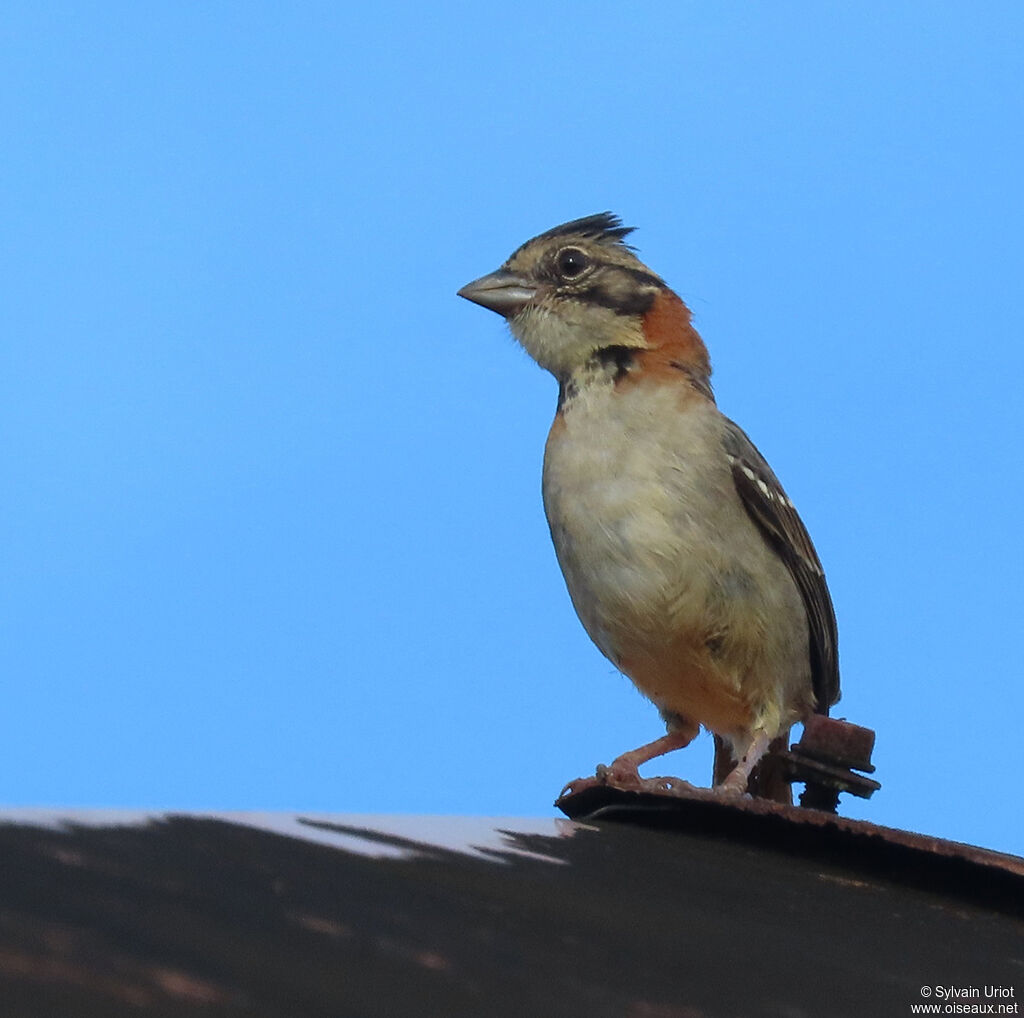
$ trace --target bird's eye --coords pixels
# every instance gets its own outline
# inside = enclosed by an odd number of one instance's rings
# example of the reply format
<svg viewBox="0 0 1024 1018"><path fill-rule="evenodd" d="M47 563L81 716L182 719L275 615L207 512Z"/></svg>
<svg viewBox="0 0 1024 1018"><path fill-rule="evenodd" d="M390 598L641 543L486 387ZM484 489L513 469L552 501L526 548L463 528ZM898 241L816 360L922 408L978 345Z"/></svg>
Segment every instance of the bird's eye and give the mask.
<svg viewBox="0 0 1024 1018"><path fill-rule="evenodd" d="M558 253L556 261L557 268L561 276L565 278L574 278L582 274L591 264L590 258L580 249L570 247L562 250Z"/></svg>

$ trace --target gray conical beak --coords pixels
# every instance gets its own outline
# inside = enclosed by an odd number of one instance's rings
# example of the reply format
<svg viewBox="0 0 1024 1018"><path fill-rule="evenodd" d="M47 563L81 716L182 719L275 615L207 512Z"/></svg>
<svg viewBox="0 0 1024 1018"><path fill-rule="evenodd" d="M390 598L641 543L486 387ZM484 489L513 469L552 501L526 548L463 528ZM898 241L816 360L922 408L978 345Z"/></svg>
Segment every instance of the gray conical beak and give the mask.
<svg viewBox="0 0 1024 1018"><path fill-rule="evenodd" d="M458 291L458 295L508 318L520 312L537 294L539 288L527 279L505 270L499 270L465 285Z"/></svg>

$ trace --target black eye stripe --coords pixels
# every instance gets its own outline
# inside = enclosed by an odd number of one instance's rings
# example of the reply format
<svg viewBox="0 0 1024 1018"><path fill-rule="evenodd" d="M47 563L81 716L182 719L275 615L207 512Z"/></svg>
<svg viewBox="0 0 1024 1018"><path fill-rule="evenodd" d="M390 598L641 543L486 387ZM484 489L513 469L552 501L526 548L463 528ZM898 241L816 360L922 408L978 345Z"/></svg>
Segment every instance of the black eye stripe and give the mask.
<svg viewBox="0 0 1024 1018"><path fill-rule="evenodd" d="M573 295L575 299L609 308L617 314L624 315L644 314L651 309L657 294L649 289L638 290L625 294L618 294L610 292L599 283L597 285L578 291Z"/></svg>
<svg viewBox="0 0 1024 1018"><path fill-rule="evenodd" d="M622 266L621 270L631 275L634 279L643 284L654 286L660 289L664 288L664 283L660 278L644 270Z"/></svg>
<svg viewBox="0 0 1024 1018"><path fill-rule="evenodd" d="M572 245L556 249L535 270L538 276L555 284L555 292L561 297L605 307L623 316L647 313L659 292L665 289L663 281L643 266L623 264L602 258L600 253Z"/></svg>

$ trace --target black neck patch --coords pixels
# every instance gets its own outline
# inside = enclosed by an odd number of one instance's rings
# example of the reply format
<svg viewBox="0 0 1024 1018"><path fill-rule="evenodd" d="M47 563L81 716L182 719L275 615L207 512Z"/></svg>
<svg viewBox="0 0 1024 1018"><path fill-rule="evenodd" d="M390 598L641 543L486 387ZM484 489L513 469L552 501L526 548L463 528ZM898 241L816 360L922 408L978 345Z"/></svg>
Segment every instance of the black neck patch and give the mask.
<svg viewBox="0 0 1024 1018"><path fill-rule="evenodd" d="M559 382L559 389L557 411L561 412L579 393L581 387L595 382L616 384L629 374L635 362L636 356L643 348L620 345L611 345L594 351L583 370Z"/></svg>
<svg viewBox="0 0 1024 1018"><path fill-rule="evenodd" d="M592 360L604 370L610 376L613 383L617 383L628 375L635 361L639 348L620 345L612 345L596 350L592 356Z"/></svg>

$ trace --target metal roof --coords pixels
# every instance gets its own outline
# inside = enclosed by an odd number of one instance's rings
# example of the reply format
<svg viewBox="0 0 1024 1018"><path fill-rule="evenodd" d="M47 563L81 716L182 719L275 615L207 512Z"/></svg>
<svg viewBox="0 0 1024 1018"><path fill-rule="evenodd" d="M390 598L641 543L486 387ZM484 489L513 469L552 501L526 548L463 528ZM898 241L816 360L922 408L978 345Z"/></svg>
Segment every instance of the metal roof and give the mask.
<svg viewBox="0 0 1024 1018"><path fill-rule="evenodd" d="M0 998L3 1014L29 1017L121 1014L136 1005L151 1015L384 1016L602 1016L654 1018L910 1015L912 1005L945 1000L944 989L1009 987L1017 997L980 999L982 1003L1013 1003L1024 990L1024 860L945 848L934 838L921 843L837 817L793 823L770 804L718 805L692 797L671 809L614 793L595 820L484 820L475 818L311 816L283 814L144 814L23 811L0 814Z"/></svg>

